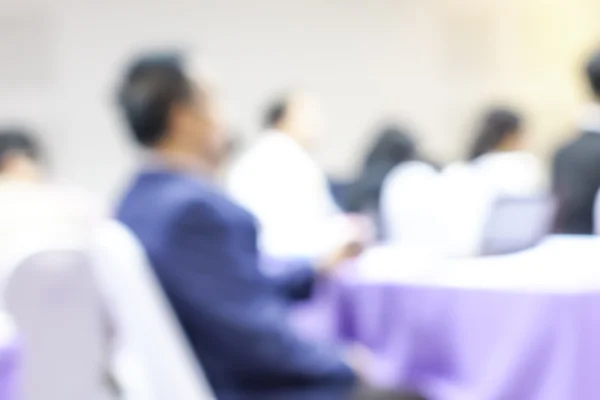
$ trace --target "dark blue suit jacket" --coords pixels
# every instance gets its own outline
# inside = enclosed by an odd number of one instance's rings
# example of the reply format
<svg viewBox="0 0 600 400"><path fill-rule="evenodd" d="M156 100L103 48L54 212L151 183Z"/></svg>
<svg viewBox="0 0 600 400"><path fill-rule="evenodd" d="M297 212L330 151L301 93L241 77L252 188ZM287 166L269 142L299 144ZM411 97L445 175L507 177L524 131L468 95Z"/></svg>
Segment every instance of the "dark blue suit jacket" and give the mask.
<svg viewBox="0 0 600 400"><path fill-rule="evenodd" d="M571 234L592 234L594 230L594 209L595 199L600 187L600 132L585 132L558 150L554 156L553 165L553 189L558 201L557 232Z"/></svg>
<svg viewBox="0 0 600 400"><path fill-rule="evenodd" d="M190 175L166 171L148 171L140 174L133 182L118 208L118 218L133 231L146 249L152 265L216 394L219 399L344 399L354 380L353 373L334 353L299 339L285 324L285 302L281 293L299 294L298 289L306 286L306 272L276 280L267 279L259 270L256 222L250 214L228 199L210 184Z"/></svg>

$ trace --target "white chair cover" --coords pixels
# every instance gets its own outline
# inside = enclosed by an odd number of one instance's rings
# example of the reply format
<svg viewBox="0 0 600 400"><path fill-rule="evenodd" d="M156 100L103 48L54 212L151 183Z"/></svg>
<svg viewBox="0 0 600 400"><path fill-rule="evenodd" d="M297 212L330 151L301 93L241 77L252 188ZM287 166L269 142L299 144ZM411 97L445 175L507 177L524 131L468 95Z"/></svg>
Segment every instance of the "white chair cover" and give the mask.
<svg viewBox="0 0 600 400"><path fill-rule="evenodd" d="M477 254L485 221L492 203L493 193L483 180L466 164L454 164L438 174L431 166L418 162L403 165L392 171L384 184L382 196L382 211L385 226L388 230L391 241L400 243L403 247L424 248L443 255L460 256L469 256Z"/></svg>
<svg viewBox="0 0 600 400"><path fill-rule="evenodd" d="M23 372L20 400L97 400L110 398L108 387L108 338L101 300L89 260L83 252L72 250L49 250L26 253L8 276L4 290L4 297L7 309L14 318L18 328L23 348Z"/></svg>
<svg viewBox="0 0 600 400"><path fill-rule="evenodd" d="M457 163L449 166L440 175L435 206L439 211L441 217L436 228L440 232L441 242L439 247L444 255L465 257L477 255L480 251L484 228L497 194L487 181L468 164Z"/></svg>
<svg viewBox="0 0 600 400"><path fill-rule="evenodd" d="M555 201L549 196L502 198L495 201L484 227L480 255L492 255L505 254L526 249L534 246L551 233L556 210Z"/></svg>
<svg viewBox="0 0 600 400"><path fill-rule="evenodd" d="M438 174L434 168L424 163L418 162L410 162L401 165L392 170L385 180L382 188L381 203L382 224L387 238L393 242L400 242L407 246L426 246L432 242L432 226L437 219L436 210L433 206L435 201L434 194L436 189Z"/></svg>
<svg viewBox="0 0 600 400"><path fill-rule="evenodd" d="M90 233L99 220L101 208L93 198L78 190L41 183L13 181L1 181L0 189L0 298L5 304L7 310L12 313L20 333L24 352L23 400L63 400L102 399L112 394L109 370L110 344L112 340L108 331L110 326L96 282L88 248Z"/></svg>
<svg viewBox="0 0 600 400"><path fill-rule="evenodd" d="M145 400L150 397L159 400L197 400L214 399L202 372L174 316L170 306L151 271L143 251L137 241L125 227L115 221L107 221L100 230L94 246L96 269L107 299L121 339L117 353L116 367L117 379L124 384L124 391L129 394L127 398L137 400Z"/></svg>

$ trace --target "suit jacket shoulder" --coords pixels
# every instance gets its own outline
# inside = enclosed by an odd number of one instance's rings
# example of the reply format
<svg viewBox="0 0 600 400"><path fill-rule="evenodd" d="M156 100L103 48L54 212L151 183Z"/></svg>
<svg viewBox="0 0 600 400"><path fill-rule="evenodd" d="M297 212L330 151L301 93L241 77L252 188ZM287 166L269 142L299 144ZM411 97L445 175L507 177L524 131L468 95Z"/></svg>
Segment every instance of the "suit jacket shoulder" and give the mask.
<svg viewBox="0 0 600 400"><path fill-rule="evenodd" d="M219 189L209 183L191 176L162 171L141 173L135 178L121 202L117 212L118 218L129 224L136 225L150 223L171 223L189 213L201 213L208 221L217 222L224 224L246 225L254 223L253 217L247 212L222 194ZM147 207L151 201L152 208Z"/></svg>

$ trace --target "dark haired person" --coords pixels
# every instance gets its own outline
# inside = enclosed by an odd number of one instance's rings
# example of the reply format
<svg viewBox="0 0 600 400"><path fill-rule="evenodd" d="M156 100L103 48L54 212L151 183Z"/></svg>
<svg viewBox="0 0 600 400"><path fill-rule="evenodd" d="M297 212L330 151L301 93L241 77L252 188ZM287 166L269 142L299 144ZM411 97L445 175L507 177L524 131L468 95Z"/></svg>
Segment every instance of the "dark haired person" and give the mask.
<svg viewBox="0 0 600 400"><path fill-rule="evenodd" d="M379 237L384 236L381 227L380 204L383 185L390 172L403 163L415 160L417 156L417 147L415 139L408 133L396 125L386 125L380 130L368 151L364 160L360 174L356 180L346 187L343 198L344 208L347 212L360 213L365 213L373 216L375 220L375 225L379 227L378 232Z"/></svg>
<svg viewBox="0 0 600 400"><path fill-rule="evenodd" d="M522 136L522 127L523 123L522 118L517 112L506 108L497 108L490 111L485 115L480 124L476 137L469 154L469 160L475 160L484 155L495 152L508 151L513 151L520 148Z"/></svg>
<svg viewBox="0 0 600 400"><path fill-rule="evenodd" d="M220 119L209 83L201 75L195 76L186 60L178 56L150 55L137 59L125 74L120 91L121 108L135 140L152 154L151 163L134 178L118 209L118 218L134 232L145 248L155 271L219 400L240 399L345 399L354 388L355 374L337 355L316 345L301 340L286 326L283 302L274 284L259 271L259 255L257 247L257 226L252 215L222 194L212 181L212 174L222 152L223 138Z"/></svg>
<svg viewBox="0 0 600 400"><path fill-rule="evenodd" d="M487 225L496 202L505 199L531 199L542 198L547 195L546 179L543 167L538 158L524 149L525 129L523 117L514 109L503 107L497 107L486 112L479 122L473 144L468 156L468 162L455 164L445 169L441 176L441 184L446 187L445 204L452 204L443 214L447 217L446 226L452 227L448 234L449 250L456 255L480 255L483 238L487 235Z"/></svg>
<svg viewBox="0 0 600 400"><path fill-rule="evenodd" d="M597 193L600 188L600 49L590 59L586 68L586 74L593 96L593 100L587 107L580 127L578 136L567 143L557 150L554 157L552 170L553 190L558 200L559 206L556 230L561 233L576 234L593 234L593 217L594 201Z"/></svg>
<svg viewBox="0 0 600 400"><path fill-rule="evenodd" d="M230 172L227 186L233 197L256 216L261 226L260 247L268 254L281 257L311 257L320 255L343 242L357 239L362 233L358 222L344 216L335 203L326 176L310 154L310 148L322 131L322 117L315 99L306 93L293 92L274 102L268 109L264 120L265 130L254 145L249 148L233 166Z"/></svg>
<svg viewBox="0 0 600 400"><path fill-rule="evenodd" d="M40 147L32 134L25 129L17 128L0 128L0 178L4 179L22 181L36 181L41 179L42 173L40 165L41 161L41 156Z"/></svg>
<svg viewBox="0 0 600 400"><path fill-rule="evenodd" d="M481 179L500 197L513 196L520 197L535 196L543 193L545 189L545 179L541 162L531 153L524 151L523 141L525 132L523 118L519 113L509 108L494 108L486 113L479 124L477 133L469 155L470 165Z"/></svg>

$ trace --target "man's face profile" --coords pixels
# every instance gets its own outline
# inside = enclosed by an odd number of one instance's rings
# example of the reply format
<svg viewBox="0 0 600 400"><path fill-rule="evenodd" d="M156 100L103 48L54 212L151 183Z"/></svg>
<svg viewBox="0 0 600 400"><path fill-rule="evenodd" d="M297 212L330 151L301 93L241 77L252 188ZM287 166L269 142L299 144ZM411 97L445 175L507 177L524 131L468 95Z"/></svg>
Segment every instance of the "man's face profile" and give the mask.
<svg viewBox="0 0 600 400"><path fill-rule="evenodd" d="M212 163L216 163L223 151L226 139L223 129L223 123L220 108L217 102L216 89L213 76L205 65L198 62L193 58L186 69L187 77L194 83L195 91L188 109L188 126L186 130L191 137L191 139L198 154L205 158Z"/></svg>

